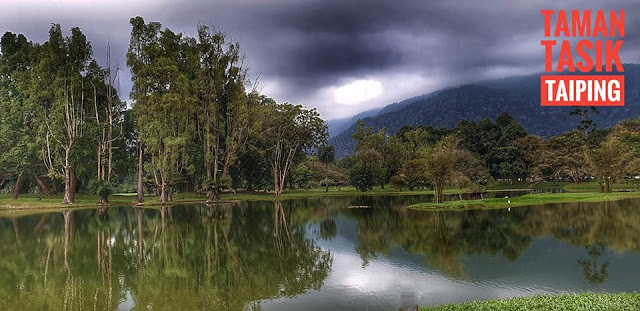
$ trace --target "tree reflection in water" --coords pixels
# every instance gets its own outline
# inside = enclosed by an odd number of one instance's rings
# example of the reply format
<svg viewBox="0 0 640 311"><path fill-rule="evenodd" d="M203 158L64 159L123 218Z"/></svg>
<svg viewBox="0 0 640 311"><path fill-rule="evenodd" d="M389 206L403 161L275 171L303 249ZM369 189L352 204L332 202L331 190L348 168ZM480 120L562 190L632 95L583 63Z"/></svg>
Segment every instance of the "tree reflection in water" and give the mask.
<svg viewBox="0 0 640 311"><path fill-rule="evenodd" d="M603 203L580 203L514 208L510 210L435 212L406 210L405 205L425 198L407 197L374 197L362 198L336 197L275 202L254 202L149 208L128 207L90 210L72 210L22 217L0 218L0 298L4 302L3 309L38 310L108 310L137 308L230 310L259 309L266 300L297 296L322 287L332 268L333 258L329 250L336 245L352 247L365 267L381 255L395 261L396 249L423 256L427 266L451 278L468 278L468 256L485 255L516 261L538 239L549 237L587 250L587 258L571 257L582 269L579 277L594 285L602 286L612 281L609 273L616 262L603 259L625 251L640 253L640 210L634 200ZM337 275L330 286L342 286ZM345 208L349 206L370 206L370 208ZM319 247L314 239L326 245L324 249Z"/></svg>
<svg viewBox="0 0 640 311"><path fill-rule="evenodd" d="M332 257L330 253L316 246L314 241L306 238L304 224L291 224L288 220L289 214L278 201L271 207L263 207L250 212L227 205L176 207L165 206L157 209L114 208L100 212L90 210L66 211L62 213L18 218L14 223L11 219L0 218L0 237L4 242L11 235L11 243L0 242L0 298L6 302L2 309L20 310L111 310L135 307L173 310L182 309L239 310L246 306L253 309L259 308L261 300L295 296L321 287L331 269ZM20 234L21 242L16 243L16 234Z"/></svg>
<svg viewBox="0 0 640 311"><path fill-rule="evenodd" d="M588 260L578 260L578 265L582 267L585 280L590 283L595 285L602 284L606 279L608 275L608 267L610 263L606 262L600 265L598 262L599 257L602 256L605 250L605 246L602 242L595 243L597 244L587 246L585 248L588 254L589 258Z"/></svg>
<svg viewBox="0 0 640 311"><path fill-rule="evenodd" d="M344 214L356 221L359 244L355 251L360 254L364 267L379 254L387 255L392 246L398 246L410 253L424 255L429 266L455 278L461 278L466 276L461 259L478 254L501 255L510 261L515 261L530 245L533 240L551 235L556 239L580 247L589 247L590 257L595 255L594 248L601 249L600 254L608 248L618 252L629 250L640 253L640 211L637 207L637 201L629 200L595 203L575 203L513 208L510 212L506 210L436 211L418 211L403 209L409 199L398 199L394 202L384 202L387 198L380 198L372 204L374 208L364 209L346 209ZM593 265L587 270L593 280L605 279L608 267L607 263L596 270ZM362 200L352 200L349 204L361 204ZM392 208L375 208L385 205Z"/></svg>

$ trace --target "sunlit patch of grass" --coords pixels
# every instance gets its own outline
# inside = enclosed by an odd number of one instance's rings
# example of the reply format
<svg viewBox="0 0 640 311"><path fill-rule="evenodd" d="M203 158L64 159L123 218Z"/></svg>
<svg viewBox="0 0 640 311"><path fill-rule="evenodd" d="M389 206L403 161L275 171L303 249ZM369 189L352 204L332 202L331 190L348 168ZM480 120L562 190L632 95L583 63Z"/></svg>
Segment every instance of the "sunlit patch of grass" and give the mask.
<svg viewBox="0 0 640 311"><path fill-rule="evenodd" d="M609 193L587 192L568 192L564 193L534 193L512 198L492 198L476 200L448 201L441 203L433 203L427 202L410 205L409 208L421 210L450 210L473 209L491 209L535 205L559 203L586 202L599 202L619 200L629 198L640 198L640 192L615 192Z"/></svg>
<svg viewBox="0 0 640 311"><path fill-rule="evenodd" d="M419 310L428 311L449 311L472 310L482 311L489 310L493 311L510 310L527 310L529 311L546 310L585 311L598 310L640 310L640 294L636 293L622 293L616 294L594 293L582 293L578 294L542 295L501 300L494 300L442 305L431 307L423 307Z"/></svg>

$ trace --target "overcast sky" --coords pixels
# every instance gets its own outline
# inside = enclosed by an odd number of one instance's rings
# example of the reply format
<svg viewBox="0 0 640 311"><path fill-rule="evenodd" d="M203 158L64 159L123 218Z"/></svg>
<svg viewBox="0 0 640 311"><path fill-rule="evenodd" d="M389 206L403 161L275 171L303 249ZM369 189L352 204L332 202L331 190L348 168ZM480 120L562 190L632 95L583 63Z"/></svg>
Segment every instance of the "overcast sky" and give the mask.
<svg viewBox="0 0 640 311"><path fill-rule="evenodd" d="M290 102L318 108L324 118L330 119L350 116L358 112L378 107L445 87L479 80L540 72L544 70L544 50L539 44L543 36L543 19L539 9L573 9L626 9L626 35L621 57L623 62L639 62L640 42L637 31L640 27L640 0L567 0L557 1L525 0L404 0L398 1L302 0L102 0L0 0L0 31L24 33L31 41L45 42L51 22L60 23L66 34L72 26L79 26L92 42L96 59L104 65L107 43L110 39L113 61L118 60L124 68L120 78L120 91L126 99L131 89L130 72L125 66L130 29L129 18L140 14L147 21L158 21L174 31L194 35L197 24L204 23L222 30L240 43L250 63L252 79L259 75L263 93L281 102Z"/></svg>

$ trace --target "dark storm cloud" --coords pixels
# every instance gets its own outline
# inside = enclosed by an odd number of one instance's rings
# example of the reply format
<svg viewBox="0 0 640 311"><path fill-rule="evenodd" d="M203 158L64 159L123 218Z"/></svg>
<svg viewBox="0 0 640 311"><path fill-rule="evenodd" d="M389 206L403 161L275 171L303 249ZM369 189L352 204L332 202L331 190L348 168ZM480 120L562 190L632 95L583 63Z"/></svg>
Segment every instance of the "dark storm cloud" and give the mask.
<svg viewBox="0 0 640 311"><path fill-rule="evenodd" d="M159 21L172 30L194 35L196 24L203 23L220 28L241 44L250 62L253 75L260 74L267 90L271 90L278 100L298 102L317 107L327 117L336 117L429 91L433 88L496 77L543 71L544 53L538 42L542 39L543 20L539 9L626 9L626 32L622 56L624 62L636 62L640 50L639 25L640 0L568 0L560 1L514 0L478 1L466 0L413 0L397 1L333 0L297 0L139 1L114 1L110 2L67 0L44 2L32 0L0 2L0 29L24 33L32 40L41 42L45 39L50 22L60 22L65 30L77 25L81 27L92 41L97 60L105 60L107 39L111 41L113 57L124 66L129 30L128 19L139 14L149 21ZM375 79L383 82L385 90L380 98L355 107L338 106L321 93L328 88L337 87L357 79ZM401 84L400 77L416 77L414 85L396 88L387 84ZM128 93L131 85L126 67L121 79L123 93Z"/></svg>

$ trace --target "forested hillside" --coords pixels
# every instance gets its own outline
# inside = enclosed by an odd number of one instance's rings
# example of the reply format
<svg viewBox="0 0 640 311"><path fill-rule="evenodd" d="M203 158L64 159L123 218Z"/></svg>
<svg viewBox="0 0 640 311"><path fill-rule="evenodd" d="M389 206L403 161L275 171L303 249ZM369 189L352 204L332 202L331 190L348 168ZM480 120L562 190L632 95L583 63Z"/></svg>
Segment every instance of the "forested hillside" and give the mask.
<svg viewBox="0 0 640 311"><path fill-rule="evenodd" d="M399 110L391 109L387 114L383 108L377 116L362 119L367 126L372 126L375 130L386 128L389 134L395 133L404 126L430 125L436 127L455 127L461 120L478 121L487 118L494 120L502 112L506 112L521 124L529 133L546 137L559 134L577 127L581 120L579 116L570 116L571 107L541 107L539 95L539 74L477 83L443 90L430 97L417 97L416 100ZM640 81L640 64L625 64L626 91L626 107L603 107L593 118L597 126L602 127L612 126L624 119L640 116L640 91L637 87ZM335 148L337 158L352 153L355 145L352 136L356 129L355 122L348 129L332 138L330 142Z"/></svg>

